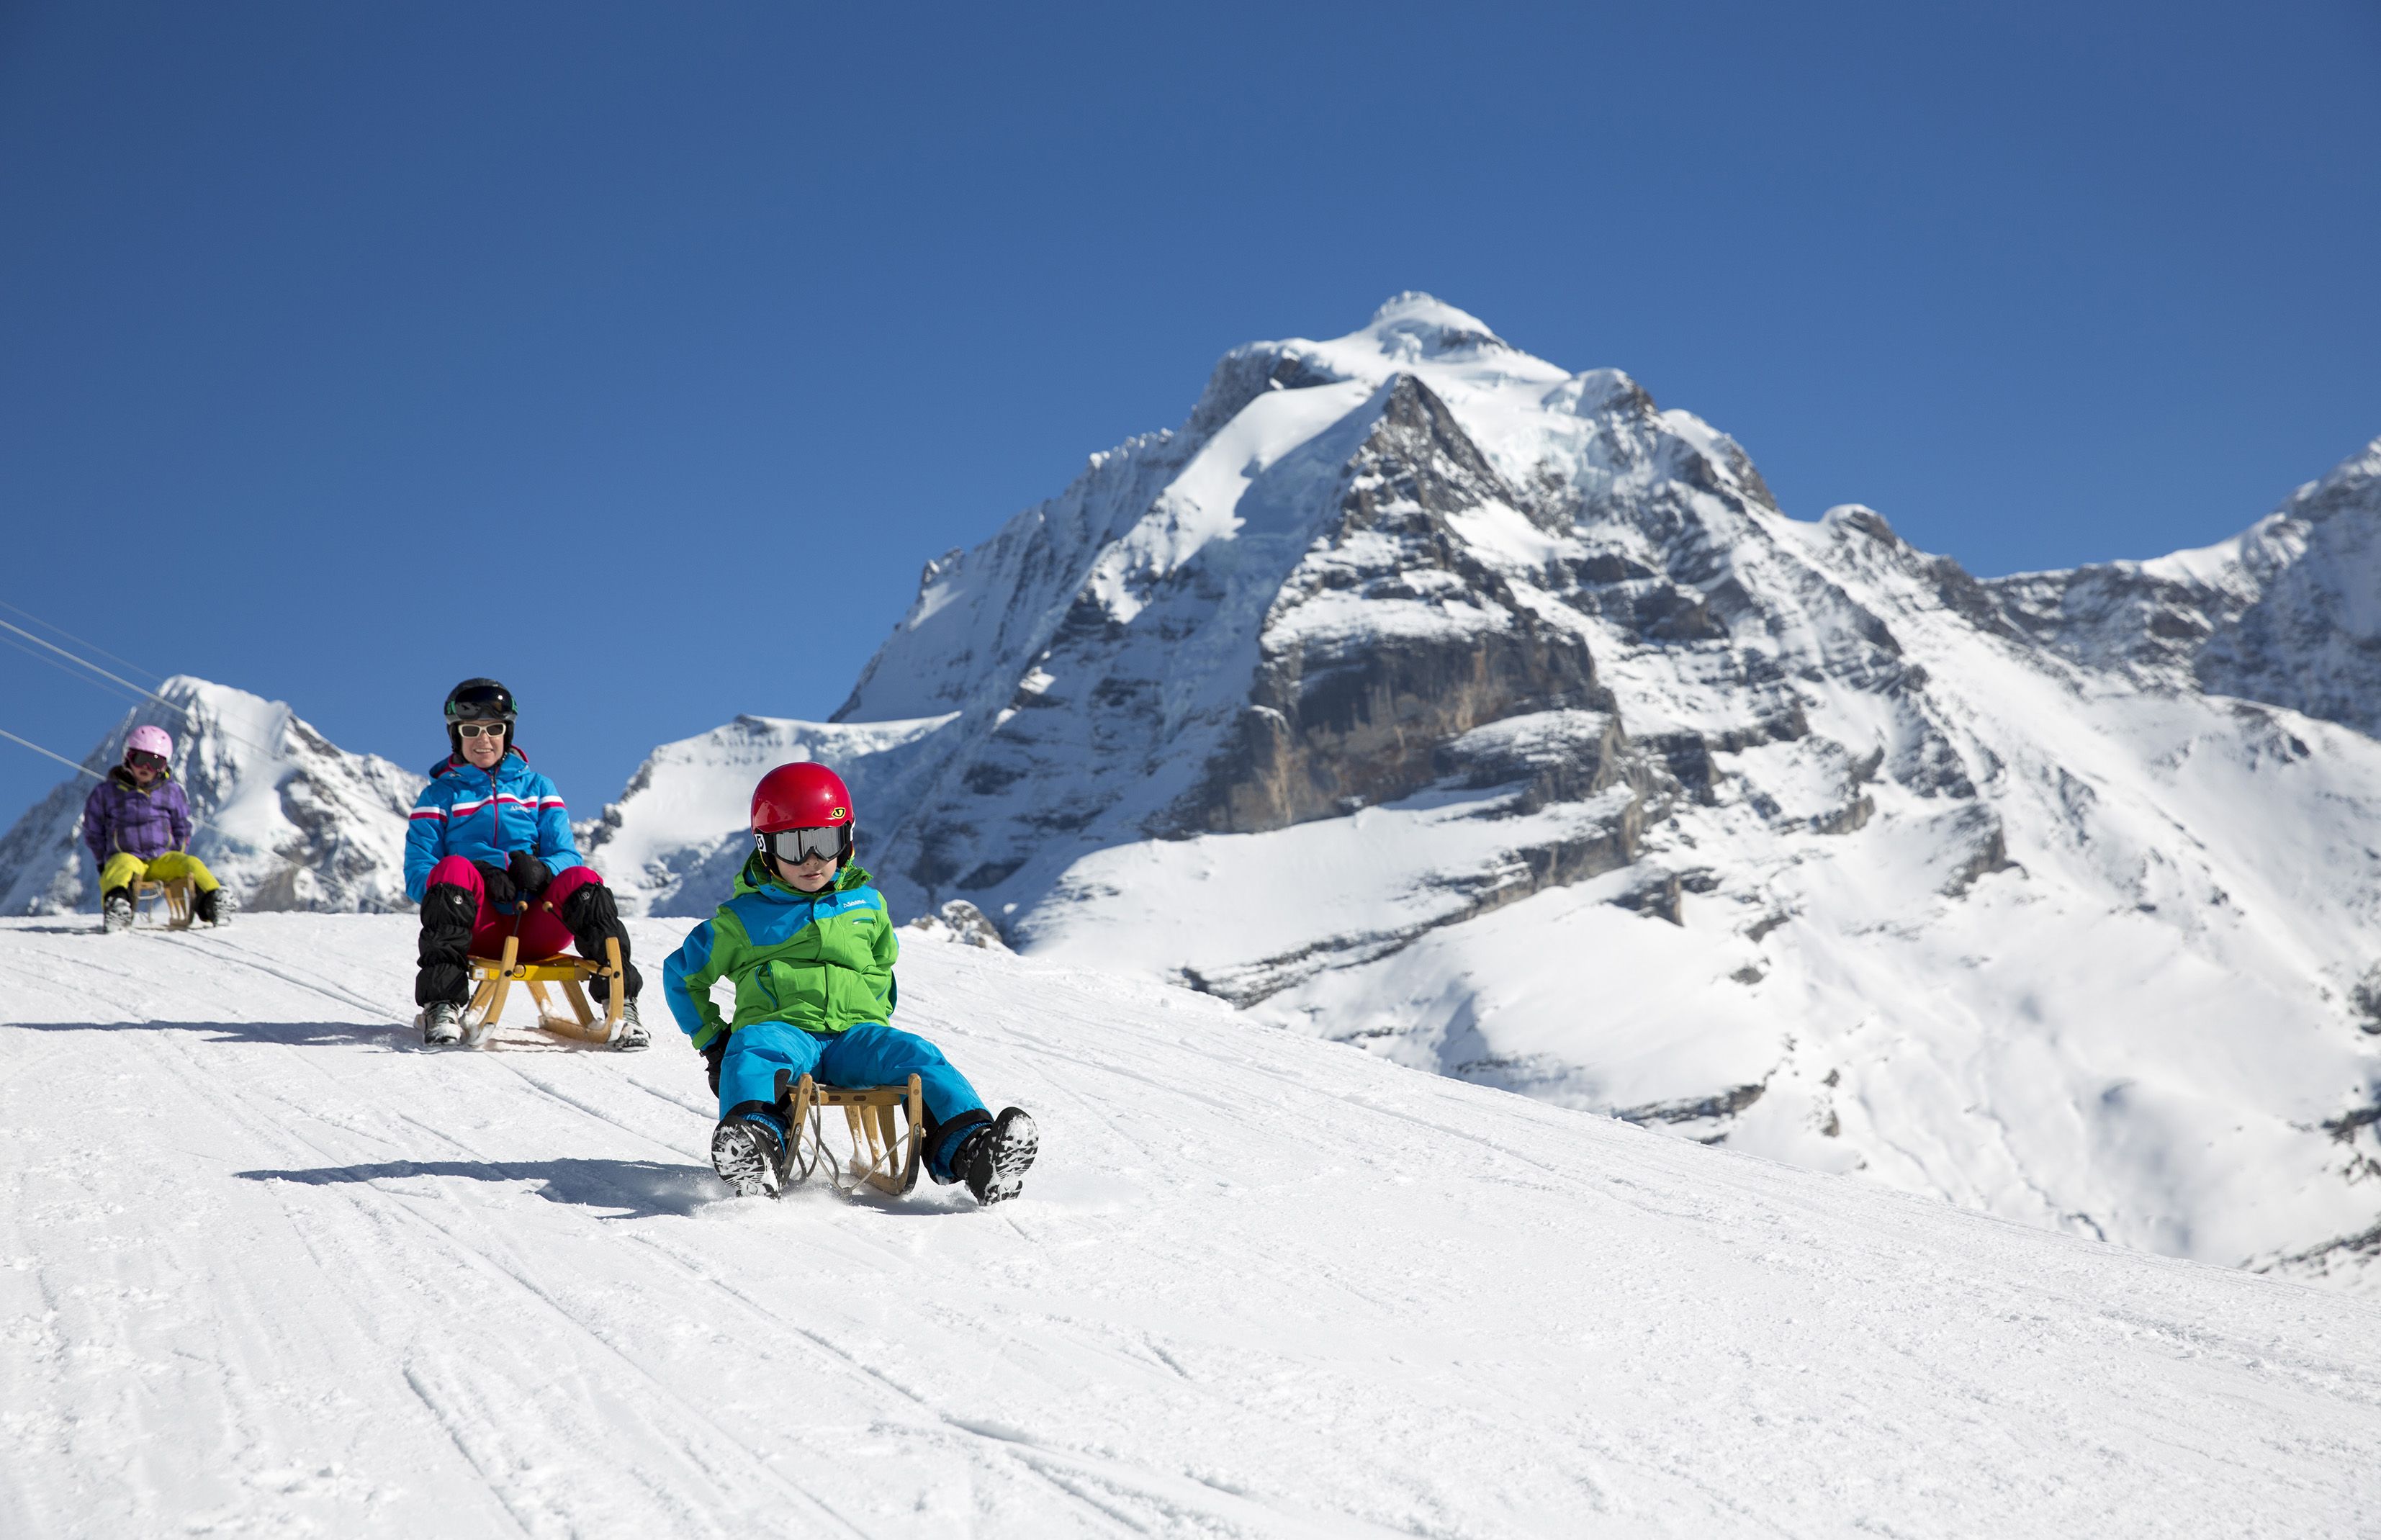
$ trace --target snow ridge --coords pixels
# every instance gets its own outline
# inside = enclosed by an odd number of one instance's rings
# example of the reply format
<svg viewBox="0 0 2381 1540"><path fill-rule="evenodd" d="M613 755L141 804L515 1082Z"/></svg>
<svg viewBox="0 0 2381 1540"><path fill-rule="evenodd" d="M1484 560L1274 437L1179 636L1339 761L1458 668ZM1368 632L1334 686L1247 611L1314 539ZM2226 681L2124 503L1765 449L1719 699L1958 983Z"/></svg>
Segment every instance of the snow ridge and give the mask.
<svg viewBox="0 0 2381 1540"><path fill-rule="evenodd" d="M2123 562L1998 580L1988 586L2027 632L2078 661L2163 688L2200 690L2283 705L2381 736L2381 437L2325 477L2300 489L2282 507L2240 535L2216 545L2143 562Z"/></svg>

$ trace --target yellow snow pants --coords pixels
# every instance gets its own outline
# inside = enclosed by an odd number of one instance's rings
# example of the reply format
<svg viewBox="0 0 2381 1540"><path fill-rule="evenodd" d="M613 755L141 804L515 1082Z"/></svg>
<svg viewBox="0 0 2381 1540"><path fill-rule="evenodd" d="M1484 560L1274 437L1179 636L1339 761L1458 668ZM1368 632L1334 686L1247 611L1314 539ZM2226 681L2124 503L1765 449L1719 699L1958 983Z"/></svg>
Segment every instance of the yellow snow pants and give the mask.
<svg viewBox="0 0 2381 1540"><path fill-rule="evenodd" d="M101 871L100 886L103 895L119 887L129 888L141 878L160 883L188 877L199 892L214 891L220 885L202 862L182 851L169 851L146 861L120 850L110 857Z"/></svg>

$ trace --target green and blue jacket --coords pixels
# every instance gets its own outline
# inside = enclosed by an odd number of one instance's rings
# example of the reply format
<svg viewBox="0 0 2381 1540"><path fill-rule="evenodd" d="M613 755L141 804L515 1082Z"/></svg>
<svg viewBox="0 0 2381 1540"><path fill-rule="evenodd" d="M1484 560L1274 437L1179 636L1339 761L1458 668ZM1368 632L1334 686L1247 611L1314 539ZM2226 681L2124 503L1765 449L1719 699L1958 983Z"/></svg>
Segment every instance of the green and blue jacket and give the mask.
<svg viewBox="0 0 2381 1540"><path fill-rule="evenodd" d="M731 898L692 932L664 966L665 989L672 1013L698 1050L707 1050L721 1035L761 1021L785 1021L806 1031L835 1033L861 1023L887 1021L898 996L892 971L899 949L885 900L864 870L848 863L824 891L806 895L775 878L757 850L738 874ZM734 1017L725 1020L709 992L719 979L734 981Z"/></svg>

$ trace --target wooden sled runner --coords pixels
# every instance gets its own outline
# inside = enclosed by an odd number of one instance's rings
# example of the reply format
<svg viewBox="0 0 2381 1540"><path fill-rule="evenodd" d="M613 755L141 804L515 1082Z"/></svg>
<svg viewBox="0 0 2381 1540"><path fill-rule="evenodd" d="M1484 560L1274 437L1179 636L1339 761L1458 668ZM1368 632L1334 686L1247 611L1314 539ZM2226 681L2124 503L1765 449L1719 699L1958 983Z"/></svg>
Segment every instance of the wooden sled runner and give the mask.
<svg viewBox="0 0 2381 1540"><path fill-rule="evenodd" d="M134 889L136 917L148 911L150 904L162 897L165 905L167 928L182 931L192 926L194 911L194 884L189 877L178 877L161 882L143 878L136 879Z"/></svg>
<svg viewBox="0 0 2381 1540"><path fill-rule="evenodd" d="M475 1045L483 1041L498 1021L512 984L525 984L538 1008L538 1027L551 1033L598 1045L611 1045L617 1038L626 996L625 977L617 937L605 937L606 959L601 962L570 955L521 963L518 957L519 937L507 937L502 958L471 957L469 972L476 986L464 1016L468 1042ZM599 1021L581 984L595 978L607 980L605 1011ZM547 984L558 985L571 1014L561 1014L547 993Z"/></svg>
<svg viewBox="0 0 2381 1540"><path fill-rule="evenodd" d="M795 1082L789 1069L778 1071L778 1103L791 1134L780 1192L823 1168L835 1189L849 1196L862 1182L891 1196L904 1196L915 1187L921 1167L923 1136L922 1092L919 1075L910 1075L906 1085L849 1088L823 1084L806 1074ZM839 1106L845 1113L852 1148L849 1160L838 1159L824 1140L824 1108Z"/></svg>

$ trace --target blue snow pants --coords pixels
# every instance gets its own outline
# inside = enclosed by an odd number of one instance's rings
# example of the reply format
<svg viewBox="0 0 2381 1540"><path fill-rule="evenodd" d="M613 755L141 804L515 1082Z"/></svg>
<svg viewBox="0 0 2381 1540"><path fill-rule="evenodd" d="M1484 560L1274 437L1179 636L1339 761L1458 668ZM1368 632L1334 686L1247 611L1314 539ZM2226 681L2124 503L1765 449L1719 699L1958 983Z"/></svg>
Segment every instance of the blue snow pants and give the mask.
<svg viewBox="0 0 2381 1540"><path fill-rule="evenodd" d="M861 1023L838 1033L810 1033L784 1022L762 1021L731 1033L718 1080L721 1118L745 1103L775 1103L777 1072L789 1069L796 1079L806 1073L824 1082L850 1088L905 1083L912 1072L920 1076L928 1132L923 1160L930 1177L944 1184L955 1179L948 1161L961 1135L988 1116L976 1091L932 1042L882 1023Z"/></svg>

